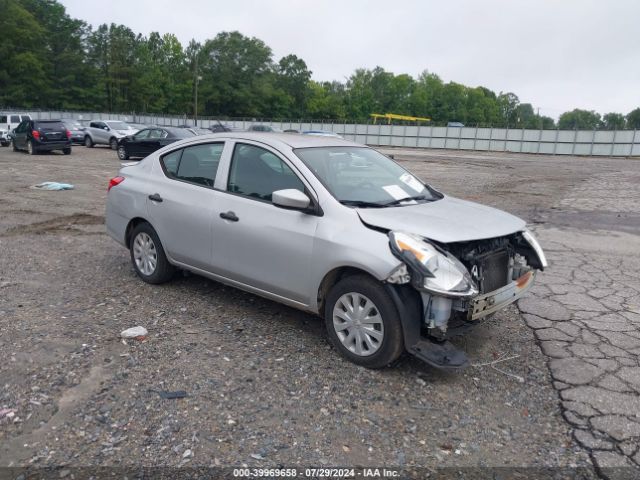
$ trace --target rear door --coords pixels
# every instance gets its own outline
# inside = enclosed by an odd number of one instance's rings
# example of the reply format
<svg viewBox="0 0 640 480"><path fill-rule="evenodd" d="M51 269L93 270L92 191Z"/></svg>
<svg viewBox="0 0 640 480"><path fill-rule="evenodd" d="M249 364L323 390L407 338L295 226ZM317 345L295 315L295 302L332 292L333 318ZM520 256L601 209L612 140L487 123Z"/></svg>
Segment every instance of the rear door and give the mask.
<svg viewBox="0 0 640 480"><path fill-rule="evenodd" d="M171 258L179 262L204 270L210 270L212 246L212 220L220 196L225 194L214 189L219 163L225 148L225 141L219 141L190 146L175 150L162 156L158 161L154 163L152 180L147 187L149 197L147 207L152 224L156 230L165 249Z"/></svg>

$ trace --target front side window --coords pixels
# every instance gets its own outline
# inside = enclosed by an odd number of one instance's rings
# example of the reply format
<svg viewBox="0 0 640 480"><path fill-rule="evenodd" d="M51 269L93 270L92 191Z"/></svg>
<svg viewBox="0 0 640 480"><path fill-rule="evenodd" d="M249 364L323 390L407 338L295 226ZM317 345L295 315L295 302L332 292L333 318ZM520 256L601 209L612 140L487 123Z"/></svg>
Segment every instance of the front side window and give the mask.
<svg viewBox="0 0 640 480"><path fill-rule="evenodd" d="M224 143L212 143L187 147L170 153L164 156L161 160L166 175L171 178L212 188L214 185L217 171L221 155L224 147Z"/></svg>
<svg viewBox="0 0 640 480"><path fill-rule="evenodd" d="M20 123L21 121L21 120L20 116L16 115L12 115L11 118L11 123Z"/></svg>
<svg viewBox="0 0 640 480"><path fill-rule="evenodd" d="M135 134L134 137L137 140L143 140L149 137L151 130L147 129L143 130L142 130Z"/></svg>
<svg viewBox="0 0 640 480"><path fill-rule="evenodd" d="M365 207L382 207L396 205L403 205L440 199L438 194L423 184L420 180L389 158L372 149L364 147L312 147L295 149L295 153L314 173L336 199L346 205Z"/></svg>
<svg viewBox="0 0 640 480"><path fill-rule="evenodd" d="M277 156L265 149L253 145L237 144L234 149L229 175L227 191L266 201L271 201L273 192L284 189L295 189L304 192L304 185L288 165Z"/></svg>

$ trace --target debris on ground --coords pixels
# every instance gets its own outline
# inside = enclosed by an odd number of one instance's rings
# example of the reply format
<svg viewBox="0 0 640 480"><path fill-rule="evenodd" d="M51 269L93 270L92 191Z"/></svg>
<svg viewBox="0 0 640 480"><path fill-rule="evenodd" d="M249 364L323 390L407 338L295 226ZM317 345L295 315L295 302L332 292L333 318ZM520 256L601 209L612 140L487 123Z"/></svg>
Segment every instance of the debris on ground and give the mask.
<svg viewBox="0 0 640 480"><path fill-rule="evenodd" d="M44 182L33 186L39 189L55 191L66 190L71 190L75 188L74 185L65 183L53 182Z"/></svg>
<svg viewBox="0 0 640 480"><path fill-rule="evenodd" d="M125 330L121 332L120 336L124 339L129 339L144 340L149 332L144 327L140 326L136 326Z"/></svg>
<svg viewBox="0 0 640 480"><path fill-rule="evenodd" d="M157 390L149 389L148 391L153 393L157 393L161 398L166 399L177 399L184 398L188 396L187 392L183 390L175 391L171 391Z"/></svg>

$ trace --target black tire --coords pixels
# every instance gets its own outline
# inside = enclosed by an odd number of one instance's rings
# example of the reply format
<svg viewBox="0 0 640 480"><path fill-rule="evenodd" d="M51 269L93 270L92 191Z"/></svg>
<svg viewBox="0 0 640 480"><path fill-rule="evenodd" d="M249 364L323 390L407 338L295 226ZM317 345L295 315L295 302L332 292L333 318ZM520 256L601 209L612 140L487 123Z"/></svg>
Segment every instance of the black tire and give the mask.
<svg viewBox="0 0 640 480"><path fill-rule="evenodd" d="M130 249L130 255L133 266L138 276L147 283L154 284L160 284L169 281L173 276L175 272L175 267L168 262L158 235L149 223L143 222L136 226L131 234ZM156 266L151 274L146 274L139 268L135 258L135 253L136 239L140 234L145 234L150 238L154 245L156 254Z"/></svg>
<svg viewBox="0 0 640 480"><path fill-rule="evenodd" d="M110 145L111 150L117 150L118 146L118 142L116 138L114 137L112 137L109 142L109 147Z"/></svg>
<svg viewBox="0 0 640 480"><path fill-rule="evenodd" d="M63 150L63 154L66 155L70 155L72 151L71 147L67 147L69 148L64 148Z"/></svg>
<svg viewBox="0 0 640 480"><path fill-rule="evenodd" d="M84 139L84 143L85 147L89 148L93 148L94 147L94 143L91 138L91 137L87 135Z"/></svg>
<svg viewBox="0 0 640 480"><path fill-rule="evenodd" d="M404 352L404 345L402 325L395 304L380 282L366 275L353 275L340 280L330 291L326 302L324 315L327 332L332 345L348 360L358 365L373 369L383 368L394 362ZM334 327L333 316L334 307L340 298L347 293L357 293L366 297L371 300L380 315L384 329L381 345L374 353L364 356L356 354L343 345Z"/></svg>
<svg viewBox="0 0 640 480"><path fill-rule="evenodd" d="M126 148L124 145L120 145L117 150L118 158L121 160L127 160L130 158Z"/></svg>
<svg viewBox="0 0 640 480"><path fill-rule="evenodd" d="M18 152L18 149L16 145L14 140L11 140L11 145L13 153L14 152Z"/></svg>
<svg viewBox="0 0 640 480"><path fill-rule="evenodd" d="M38 152L36 147L34 146L32 141L28 139L27 144L27 151L29 155L36 155Z"/></svg>

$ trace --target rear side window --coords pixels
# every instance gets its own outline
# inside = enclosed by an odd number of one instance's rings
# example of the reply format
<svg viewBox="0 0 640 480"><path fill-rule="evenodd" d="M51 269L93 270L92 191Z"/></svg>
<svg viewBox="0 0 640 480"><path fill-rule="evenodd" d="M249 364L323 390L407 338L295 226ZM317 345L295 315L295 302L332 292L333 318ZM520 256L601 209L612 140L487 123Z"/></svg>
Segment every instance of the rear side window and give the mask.
<svg viewBox="0 0 640 480"><path fill-rule="evenodd" d="M16 115L12 115L11 118L11 123L20 123L21 121L20 116ZM26 120L28 119L23 119Z"/></svg>
<svg viewBox="0 0 640 480"><path fill-rule="evenodd" d="M2 115L1 117L0 115L0 123L7 123L7 116Z"/></svg>
<svg viewBox="0 0 640 480"><path fill-rule="evenodd" d="M217 171L221 155L224 147L224 143L214 143L192 146L167 154L161 160L166 175L172 178L203 186L210 187L214 186Z"/></svg>

